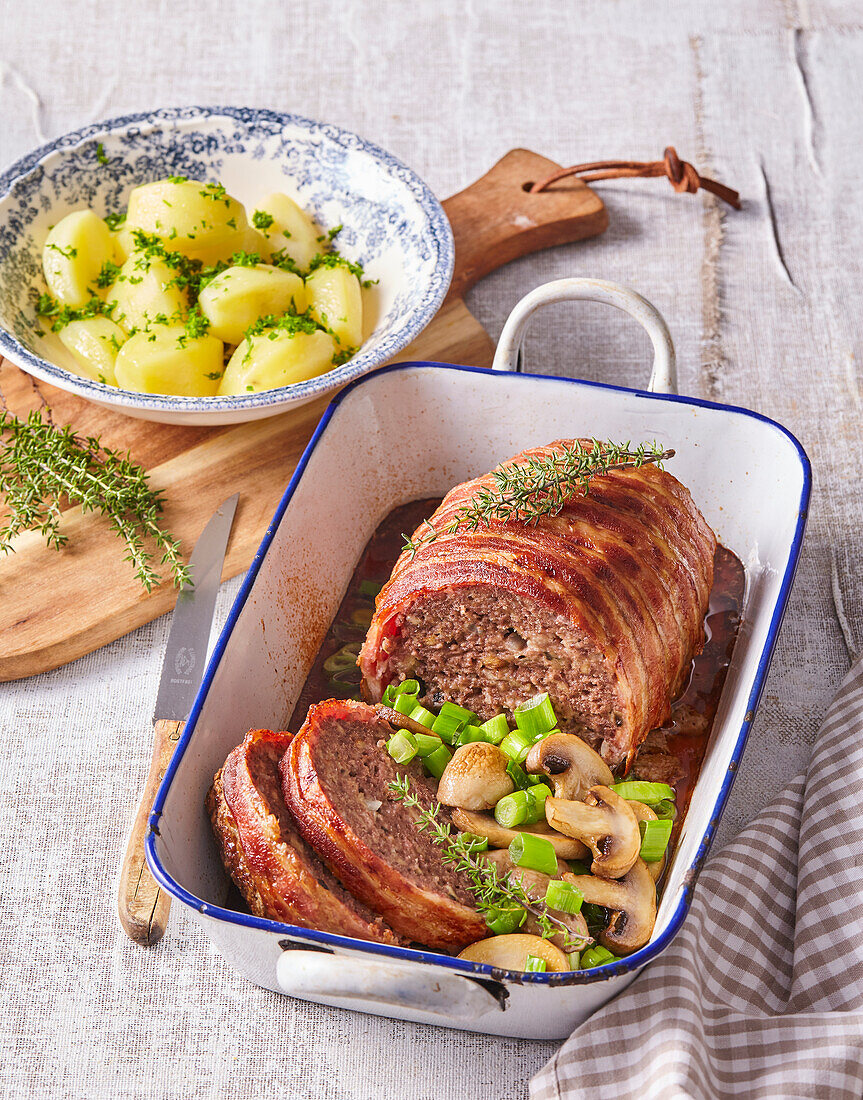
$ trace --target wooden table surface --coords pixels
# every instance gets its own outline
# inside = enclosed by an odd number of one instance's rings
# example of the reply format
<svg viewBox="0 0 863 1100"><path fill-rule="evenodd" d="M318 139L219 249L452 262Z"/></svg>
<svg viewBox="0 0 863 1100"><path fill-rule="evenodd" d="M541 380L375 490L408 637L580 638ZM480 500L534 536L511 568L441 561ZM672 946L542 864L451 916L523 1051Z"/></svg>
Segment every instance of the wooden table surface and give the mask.
<svg viewBox="0 0 863 1100"><path fill-rule="evenodd" d="M720 833L726 840L806 763L819 717L862 639L863 483L858 473L863 405L860 304L863 299L863 209L859 193L863 122L863 10L852 0L665 0L533 0L426 0L409 5L328 0L280 6L252 0L173 5L150 0L128 6L46 0L6 11L0 53L0 169L45 139L91 121L157 105L224 102L292 110L355 129L413 165L442 197L458 190L513 146L526 146L563 163L613 157L655 159L669 143L701 169L741 191L744 209L731 212L711 197L678 195L662 180L598 184L611 219L605 236L514 262L472 290L467 303L495 339L515 301L539 283L566 275L596 276L629 284L652 300L666 317L677 345L681 392L753 408L786 424L812 458L815 479L809 529L800 569L763 702ZM55 673L0 687L0 838L0 926L6 1006L0 1020L0 1096L174 1097L271 1095L274 1080L291 1097L519 1097L555 1045L500 1041L347 1014L277 998L247 985L179 915L159 948L146 955L121 938L112 913L113 875L148 757L149 725L167 623L163 619ZM647 379L650 350L640 330L597 306L574 305L547 310L536 320L527 345L528 370L635 384ZM237 584L223 586L217 614L222 622Z"/></svg>

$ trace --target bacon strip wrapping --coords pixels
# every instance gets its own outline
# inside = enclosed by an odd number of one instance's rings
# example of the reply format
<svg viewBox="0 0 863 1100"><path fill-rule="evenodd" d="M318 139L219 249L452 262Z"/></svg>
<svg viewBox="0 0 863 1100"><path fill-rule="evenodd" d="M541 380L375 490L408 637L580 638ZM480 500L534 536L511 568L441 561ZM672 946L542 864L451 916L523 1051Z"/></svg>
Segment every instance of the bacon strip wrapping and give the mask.
<svg viewBox="0 0 863 1100"><path fill-rule="evenodd" d="M671 703L688 681L692 659L702 648L717 541L686 488L668 472L650 464L593 476L587 495L579 488L558 514L527 522L519 518L446 532L460 509L483 487L496 488L491 474L453 488L429 521L437 537L401 555L381 593L359 660L367 699L379 701L388 683L415 677L424 685L420 700L432 707L447 699L474 710L484 720L512 709L537 692L549 691L563 731L577 733L598 748L611 767L629 766L647 733L668 719ZM515 456L506 465L561 452L575 441L563 440ZM413 538L420 542L430 529L423 524Z"/></svg>

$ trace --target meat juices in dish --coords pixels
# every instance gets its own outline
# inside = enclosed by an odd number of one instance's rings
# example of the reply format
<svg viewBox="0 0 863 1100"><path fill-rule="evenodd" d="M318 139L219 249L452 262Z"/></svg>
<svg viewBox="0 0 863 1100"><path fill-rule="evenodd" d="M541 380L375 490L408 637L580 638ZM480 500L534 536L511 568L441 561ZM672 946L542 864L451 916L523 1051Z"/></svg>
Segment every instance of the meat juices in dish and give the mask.
<svg viewBox="0 0 863 1100"><path fill-rule="evenodd" d="M599 748L611 767L630 764L647 733L668 719L671 702L687 682L693 657L702 649L717 541L683 485L655 464L609 472L591 480L588 494L571 497L557 516L544 515L534 524L492 521L475 529L444 530L481 487L494 488L492 474L455 487L430 519L436 538L402 554L382 592L359 660L369 698L379 701L387 684L411 676L425 685L424 703L439 694L488 719L540 691L551 694L563 730L578 734ZM560 452L569 440L518 454L507 465ZM416 531L420 543L428 525Z"/></svg>
<svg viewBox="0 0 863 1100"><path fill-rule="evenodd" d="M281 762L284 796L303 834L331 870L354 896L376 910L399 935L438 950L458 950L488 934L485 922L478 912L464 876L444 864L441 850L416 824L416 812L396 799L388 785L407 773L413 791L428 808L436 804L436 783L424 776L419 762L400 769L387 753L383 743L394 731L369 705L352 701L330 700L312 707L306 721Z"/></svg>
<svg viewBox="0 0 863 1100"><path fill-rule="evenodd" d="M243 743L230 753L223 768L219 771L205 800L224 864L254 915L356 938L394 944L399 941L379 916L359 903L335 879L304 840L283 799L278 764L293 739L291 734L260 729L249 731Z"/></svg>

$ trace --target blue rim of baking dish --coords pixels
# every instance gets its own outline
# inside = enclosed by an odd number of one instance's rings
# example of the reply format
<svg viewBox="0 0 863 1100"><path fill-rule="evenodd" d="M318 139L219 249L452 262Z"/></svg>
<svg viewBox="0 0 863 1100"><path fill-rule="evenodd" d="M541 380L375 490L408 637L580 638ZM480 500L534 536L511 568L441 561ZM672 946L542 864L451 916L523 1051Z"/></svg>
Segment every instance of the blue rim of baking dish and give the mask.
<svg viewBox="0 0 863 1100"><path fill-rule="evenodd" d="M97 122L62 135L23 156L0 174L0 201L6 198L18 181L36 169L48 156L145 122L151 125L192 122L196 119L225 118L244 124L260 119L324 134L340 144L350 143L379 161L389 175L404 185L427 219L429 236L437 251L434 268L423 294L404 326L365 352L361 347L349 361L314 378L254 394L225 397L190 397L139 393L122 389L79 376L28 350L17 338L0 326L0 351L25 370L31 368L82 397L103 403L109 398L110 407L182 413L211 413L274 407L273 416L287 410L279 404L287 400L296 403L312 399L359 378L384 363L410 344L434 318L450 287L455 259L453 231L442 205L425 181L409 166L383 148L342 127L286 112L229 106L183 106L136 113Z"/></svg>
<svg viewBox="0 0 863 1100"><path fill-rule="evenodd" d="M297 465L236 598L210 658L183 733L154 800L145 845L148 862L157 881L168 893L204 916L249 928L272 932L317 944L445 967L471 977L502 979L513 984L534 984L558 987L586 984L638 970L658 956L677 934L689 909L696 880L716 834L759 703L795 575L806 526L812 479L810 461L800 442L787 428L762 414L736 406L685 396L653 393L644 390L551 375L520 374L532 382L555 381L633 395L655 401L676 403L734 413L762 422L789 438L799 456L803 478L797 520L787 563L735 746L714 806L714 810L686 876L675 910L662 934L636 952L620 960L585 971L525 974L510 972L432 952L370 942L260 918L205 902L190 893L167 873L156 850L159 821L172 780L195 731L196 723L232 632L250 594L266 554L312 454L343 399L356 387L385 373L420 368L471 373L513 379L514 372L492 372L487 369L424 361L413 361L385 366L354 381L340 392L327 407Z"/></svg>

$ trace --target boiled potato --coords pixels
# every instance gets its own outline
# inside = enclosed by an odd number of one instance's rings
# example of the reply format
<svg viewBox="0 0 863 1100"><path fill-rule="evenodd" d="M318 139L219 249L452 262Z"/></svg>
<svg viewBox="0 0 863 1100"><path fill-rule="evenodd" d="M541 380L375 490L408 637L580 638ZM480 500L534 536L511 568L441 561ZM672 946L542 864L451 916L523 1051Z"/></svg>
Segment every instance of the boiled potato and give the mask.
<svg viewBox="0 0 863 1100"><path fill-rule="evenodd" d="M115 362L120 349L126 340L126 334L112 321L103 315L90 318L71 321L58 332L59 340L71 352L85 377L111 385L116 385Z"/></svg>
<svg viewBox="0 0 863 1100"><path fill-rule="evenodd" d="M243 341L236 349L228 363L219 390L219 395L238 395L272 389L318 376L331 368L337 345L331 336L319 330L309 333L290 333L276 328Z"/></svg>
<svg viewBox="0 0 863 1100"><path fill-rule="evenodd" d="M209 184L178 177L138 186L130 193L125 229L131 240L135 228L158 236L168 251L177 251L208 264L227 259L236 251L245 249L249 228L244 207L218 184Z"/></svg>
<svg viewBox="0 0 863 1100"><path fill-rule="evenodd" d="M66 216L50 230L43 251L43 268L49 291L61 304L76 308L82 307L96 294L96 281L104 264L115 259L115 243L105 222L90 210L81 210Z"/></svg>
<svg viewBox="0 0 863 1100"><path fill-rule="evenodd" d="M283 250L303 271L307 269L315 255L323 251L321 232L312 219L293 199L283 193L273 193L259 203L256 210L273 218L272 225L258 227L266 240L270 255Z"/></svg>
<svg viewBox="0 0 863 1100"><path fill-rule="evenodd" d="M305 309L304 281L298 276L267 265L257 265L253 267L232 266L221 273L201 291L198 302L203 313L209 321L212 334L228 343L239 344L243 339L244 333L261 317L273 316L278 317L287 312L292 303L300 313Z"/></svg>
<svg viewBox="0 0 863 1100"><path fill-rule="evenodd" d="M116 382L122 388L139 392L189 396L212 396L217 393L223 368L223 343L209 334L198 337L190 337L182 326L160 326L149 332L141 332L131 336L121 348L115 363Z"/></svg>
<svg viewBox="0 0 863 1100"><path fill-rule="evenodd" d="M117 278L107 297L107 305L113 306L112 319L127 332L148 327L159 318L176 321L184 317L188 306L186 292L171 284L177 274L164 260L150 259L139 253L134 253L123 265Z"/></svg>
<svg viewBox="0 0 863 1100"><path fill-rule="evenodd" d="M317 268L306 280L307 303L313 317L332 331L343 346L358 348L362 341L362 301L359 280L352 272L341 266Z"/></svg>

